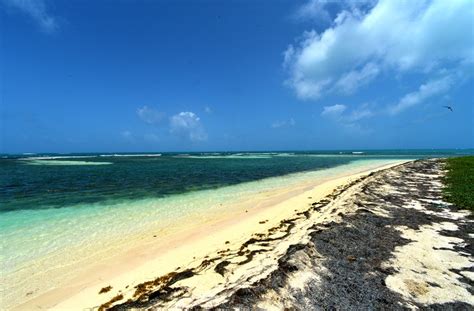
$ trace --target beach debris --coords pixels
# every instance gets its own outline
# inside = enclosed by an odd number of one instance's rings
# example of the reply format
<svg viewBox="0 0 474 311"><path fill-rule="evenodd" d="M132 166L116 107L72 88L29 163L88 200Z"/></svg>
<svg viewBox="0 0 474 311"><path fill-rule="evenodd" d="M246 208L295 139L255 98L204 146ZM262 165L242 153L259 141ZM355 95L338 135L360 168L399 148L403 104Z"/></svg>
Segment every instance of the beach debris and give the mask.
<svg viewBox="0 0 474 311"><path fill-rule="evenodd" d="M98 311L104 311L111 307L113 303L114 303L123 299L123 295L121 294L119 294L106 303L102 305L98 308Z"/></svg>
<svg viewBox="0 0 474 311"><path fill-rule="evenodd" d="M351 262L356 261L356 257L352 255L348 255L346 258L347 260Z"/></svg>
<svg viewBox="0 0 474 311"><path fill-rule="evenodd" d="M196 274L190 269L185 270L180 272L171 272L163 276L158 277L154 280L141 283L135 286L136 290L133 296L137 301L147 301L151 295L165 295L170 293L174 290L170 286L179 281L191 277Z"/></svg>
<svg viewBox="0 0 474 311"><path fill-rule="evenodd" d="M429 292L428 287L425 282L418 282L412 279L406 279L403 281L410 294L414 297L416 297L424 295Z"/></svg>
<svg viewBox="0 0 474 311"><path fill-rule="evenodd" d="M99 294L101 294L109 292L112 288L112 286L108 285L110 286L103 287L99 292Z"/></svg>
<svg viewBox="0 0 474 311"><path fill-rule="evenodd" d="M219 274L222 276L224 276L224 273L227 271L226 266L230 264L231 262L227 260L224 260L215 266L214 270Z"/></svg>

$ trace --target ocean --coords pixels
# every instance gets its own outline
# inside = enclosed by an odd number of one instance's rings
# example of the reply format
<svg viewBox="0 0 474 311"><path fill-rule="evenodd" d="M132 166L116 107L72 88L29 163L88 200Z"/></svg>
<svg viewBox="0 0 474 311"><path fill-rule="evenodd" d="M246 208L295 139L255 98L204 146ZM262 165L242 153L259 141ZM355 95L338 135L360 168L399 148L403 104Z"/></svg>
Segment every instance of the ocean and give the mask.
<svg viewBox="0 0 474 311"><path fill-rule="evenodd" d="M0 204L1 266L4 284L0 289L2 296L16 295L21 288L31 287L31 283L49 277L47 273L52 263L61 268L80 264L97 257L111 255L132 242L131 238L153 229L158 233L172 227L180 220L187 217L199 221L205 219L207 211L215 213L226 213L226 206L270 189L277 189L370 166L381 165L397 159L413 159L474 154L474 150L408 150L299 152L249 152L113 154L44 154L0 155ZM52 285L56 280L51 276Z"/></svg>

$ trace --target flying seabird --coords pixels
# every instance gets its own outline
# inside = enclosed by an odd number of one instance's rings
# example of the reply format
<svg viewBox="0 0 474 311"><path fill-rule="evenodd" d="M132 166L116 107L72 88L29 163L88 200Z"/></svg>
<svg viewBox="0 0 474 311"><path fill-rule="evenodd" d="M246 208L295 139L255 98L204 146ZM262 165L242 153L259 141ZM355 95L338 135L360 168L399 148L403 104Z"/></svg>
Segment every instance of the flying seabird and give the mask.
<svg viewBox="0 0 474 311"><path fill-rule="evenodd" d="M452 112L453 112L453 108L450 106L442 106L448 109Z"/></svg>

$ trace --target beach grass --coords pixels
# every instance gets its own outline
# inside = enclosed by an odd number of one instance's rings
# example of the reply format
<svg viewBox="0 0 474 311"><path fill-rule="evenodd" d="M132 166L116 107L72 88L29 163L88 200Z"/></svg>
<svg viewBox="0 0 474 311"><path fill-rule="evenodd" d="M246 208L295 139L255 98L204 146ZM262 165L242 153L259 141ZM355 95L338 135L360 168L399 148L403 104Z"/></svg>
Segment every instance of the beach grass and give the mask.
<svg viewBox="0 0 474 311"><path fill-rule="evenodd" d="M446 187L444 192L445 198L448 202L455 204L458 208L467 208L474 212L474 156L467 156L463 157L450 158L446 160L448 171L445 180Z"/></svg>

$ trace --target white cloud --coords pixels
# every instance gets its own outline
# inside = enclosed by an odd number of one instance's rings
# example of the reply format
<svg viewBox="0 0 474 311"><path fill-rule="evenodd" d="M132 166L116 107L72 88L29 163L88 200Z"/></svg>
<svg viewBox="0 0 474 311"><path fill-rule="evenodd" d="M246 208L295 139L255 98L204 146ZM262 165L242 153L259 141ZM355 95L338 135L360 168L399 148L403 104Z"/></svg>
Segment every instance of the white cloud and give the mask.
<svg viewBox="0 0 474 311"><path fill-rule="evenodd" d="M421 85L418 90L407 94L401 98L397 104L389 108L389 112L392 114L397 114L401 112L406 109L416 105L433 96L441 94L449 90L452 86L454 84L453 77L448 75L448 76L443 77L435 80L431 80L426 83Z"/></svg>
<svg viewBox="0 0 474 311"><path fill-rule="evenodd" d="M372 7L376 2L376 0L350 0L346 1L334 0L309 0L297 9L293 17L298 20L309 20L313 21L331 23L331 15L329 11L329 7L332 7L333 10L338 9L348 9L354 11L364 11Z"/></svg>
<svg viewBox="0 0 474 311"><path fill-rule="evenodd" d="M58 26L56 19L52 16L51 16L46 7L46 4L44 0L2 0L9 6L18 9L27 14L36 21L44 32L51 33L57 30Z"/></svg>
<svg viewBox="0 0 474 311"><path fill-rule="evenodd" d="M174 115L169 118L169 132L176 136L187 139L193 142L203 141L207 140L207 134L202 125L200 118L193 112L181 112ZM151 108L146 105L137 109L137 115L146 123L154 125L159 125L164 117L165 114L153 108ZM155 142L160 141L160 137L153 133L143 134L143 140L150 142ZM204 110L210 111L210 108Z"/></svg>
<svg viewBox="0 0 474 311"><path fill-rule="evenodd" d="M358 107L352 110L350 114L345 117L347 121L352 122L356 122L360 120L365 118L369 118L375 115L375 114L369 104L363 104Z"/></svg>
<svg viewBox="0 0 474 311"><path fill-rule="evenodd" d="M204 111L207 113L212 113L212 109L208 106L205 106Z"/></svg>
<svg viewBox="0 0 474 311"><path fill-rule="evenodd" d="M375 115L371 108L369 104L363 104L349 111L346 105L336 104L337 105L327 106L323 107L323 111L321 112L321 116L330 119L334 121L345 128L351 130L355 130L360 133L366 133L370 131L360 126L359 121L363 119L369 118Z"/></svg>
<svg viewBox="0 0 474 311"><path fill-rule="evenodd" d="M379 74L380 70L378 66L372 63L367 63L362 69L358 70L353 70L347 73L343 74L339 80L335 84L336 88L346 93L351 93L361 86L368 83L372 80Z"/></svg>
<svg viewBox="0 0 474 311"><path fill-rule="evenodd" d="M207 134L204 129L201 123L200 119L195 113L191 112L180 112L170 118L170 131L174 134L188 139L194 142L207 140Z"/></svg>
<svg viewBox="0 0 474 311"><path fill-rule="evenodd" d="M137 109L137 115L145 122L150 124L154 124L158 123L163 119L164 115L164 113L158 111L145 105L145 106L142 107Z"/></svg>
<svg viewBox="0 0 474 311"><path fill-rule="evenodd" d="M272 129L273 128L290 127L295 125L296 123L294 119L292 118L288 119L290 120L279 121L275 121L274 123L271 124Z"/></svg>
<svg viewBox="0 0 474 311"><path fill-rule="evenodd" d="M322 111L321 115L327 117L337 117L341 115L346 109L347 107L344 105L339 104L335 104L335 105L323 107L323 111Z"/></svg>
<svg viewBox="0 0 474 311"><path fill-rule="evenodd" d="M310 0L299 8L294 15L294 18L299 20L303 19L304 20L314 20L324 22L330 22L331 18L329 12L325 8L327 2L318 0Z"/></svg>
<svg viewBox="0 0 474 311"><path fill-rule="evenodd" d="M305 99L315 99L327 93L342 91L346 93L351 92L374 79L382 73L399 74L414 72L427 75L447 64L454 68L464 67L474 62L474 36L470 35L472 31L474 16L474 6L470 0L448 1L444 0L424 1L403 1L381 0L365 13L357 8L343 9L334 20L332 26L319 34L314 31L304 33L295 46L290 45L284 54L284 66L289 71L290 77L286 83L294 89L298 97Z"/></svg>

